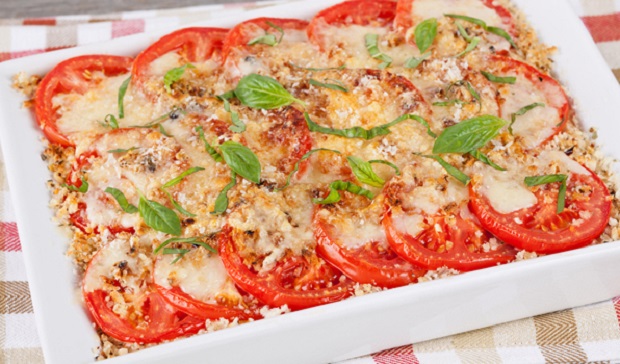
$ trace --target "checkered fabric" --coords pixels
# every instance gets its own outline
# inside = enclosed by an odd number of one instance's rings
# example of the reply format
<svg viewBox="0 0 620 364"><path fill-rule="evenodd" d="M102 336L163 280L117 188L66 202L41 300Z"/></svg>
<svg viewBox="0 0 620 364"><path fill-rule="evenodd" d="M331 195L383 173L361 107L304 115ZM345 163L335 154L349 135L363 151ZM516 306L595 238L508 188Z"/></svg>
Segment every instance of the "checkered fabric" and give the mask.
<svg viewBox="0 0 620 364"><path fill-rule="evenodd" d="M391 349L341 363L355 364L498 363L620 363L620 297L605 302L520 320L461 334ZM232 15L257 7L274 5L275 1L251 4L206 6L174 9L130 12L92 16L86 15L39 19L0 19L0 61L31 55L57 49L99 42L131 34L191 23L195 21ZM20 244L1 157L0 158L0 363L40 363L44 361L37 334ZM588 28L603 55L620 82L620 0L569 0Z"/></svg>

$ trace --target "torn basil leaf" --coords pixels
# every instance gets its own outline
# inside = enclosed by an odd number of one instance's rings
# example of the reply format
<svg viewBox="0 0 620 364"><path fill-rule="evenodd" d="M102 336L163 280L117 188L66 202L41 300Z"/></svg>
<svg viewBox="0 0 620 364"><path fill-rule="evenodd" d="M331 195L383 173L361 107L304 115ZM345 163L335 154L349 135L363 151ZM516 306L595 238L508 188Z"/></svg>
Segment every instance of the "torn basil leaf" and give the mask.
<svg viewBox="0 0 620 364"><path fill-rule="evenodd" d="M319 204L331 204L339 202L341 198L339 191L346 191L362 196L366 197L373 200L374 196L372 192L350 182L338 180L330 183L329 188L330 192L326 197L322 199L314 198L312 203Z"/></svg>
<svg viewBox="0 0 620 364"><path fill-rule="evenodd" d="M138 208L135 206L129 203L126 197L122 191L116 188L111 187L107 187L104 191L113 196L121 208L124 212L132 214L138 212Z"/></svg>

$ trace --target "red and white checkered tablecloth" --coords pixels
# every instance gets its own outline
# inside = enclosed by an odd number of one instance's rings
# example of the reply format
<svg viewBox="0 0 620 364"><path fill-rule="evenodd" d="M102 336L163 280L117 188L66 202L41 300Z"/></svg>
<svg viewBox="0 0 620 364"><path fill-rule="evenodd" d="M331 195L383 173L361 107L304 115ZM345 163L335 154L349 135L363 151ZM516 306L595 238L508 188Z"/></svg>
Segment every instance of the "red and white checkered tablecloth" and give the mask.
<svg viewBox="0 0 620 364"><path fill-rule="evenodd" d="M361 358L350 360L346 364L483 363L620 363L620 297L612 300L587 306L520 320L466 333L391 349ZM274 5L276 1L251 4L220 5L160 10L140 11L101 15L68 16L53 18L23 19L0 19L0 61L31 55L57 49L99 42L131 34L191 23L196 21L233 15L257 7ZM40 363L44 361L37 334L20 244L1 157L0 158L0 363ZM620 80L620 0L569 0L584 22L616 77Z"/></svg>

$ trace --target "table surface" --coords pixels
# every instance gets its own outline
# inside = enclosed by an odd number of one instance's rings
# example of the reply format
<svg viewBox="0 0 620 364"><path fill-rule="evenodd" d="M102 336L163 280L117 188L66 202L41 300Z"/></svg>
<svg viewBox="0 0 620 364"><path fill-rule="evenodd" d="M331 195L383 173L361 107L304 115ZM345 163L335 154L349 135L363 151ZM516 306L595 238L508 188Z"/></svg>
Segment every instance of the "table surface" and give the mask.
<svg viewBox="0 0 620 364"><path fill-rule="evenodd" d="M129 1L121 0L11 0L2 0L0 3L0 18L52 17L62 15L93 14L97 14L110 13L133 10L173 8L200 5L204 5L228 3L241 3L250 1L248 0L133 0Z"/></svg>

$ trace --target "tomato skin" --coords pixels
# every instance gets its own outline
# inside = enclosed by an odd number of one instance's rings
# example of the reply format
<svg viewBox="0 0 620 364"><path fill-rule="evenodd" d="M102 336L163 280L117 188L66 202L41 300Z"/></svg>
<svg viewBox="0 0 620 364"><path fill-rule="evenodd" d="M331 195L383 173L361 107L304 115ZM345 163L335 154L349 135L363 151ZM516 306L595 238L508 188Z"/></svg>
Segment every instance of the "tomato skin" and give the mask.
<svg viewBox="0 0 620 364"><path fill-rule="evenodd" d="M569 180L565 209L560 215L556 214L557 193L539 190L535 193L539 201L543 201L547 197L553 203L538 204L530 208L520 210L507 214L503 214L494 210L486 197L476 192L474 186L470 186L470 209L478 218L483 226L501 240L523 250L546 254L555 253L582 247L587 245L601 235L608 223L611 212L612 199L606 186L597 175L590 171L591 175L587 176L572 174ZM581 185L592 187L592 192L588 201L578 201L571 198L570 188L575 185L577 180ZM571 221L581 218L579 211L586 211L591 215L577 227L573 226ZM534 228L528 228L529 222L538 225ZM525 223L521 224L515 223L515 219L520 219ZM577 210L572 209L573 205Z"/></svg>
<svg viewBox="0 0 620 364"><path fill-rule="evenodd" d="M209 319L215 320L221 318L232 319L237 318L241 320L247 320L251 318L256 319L261 317L259 313L255 310L244 310L223 305L209 304L195 299L183 291L178 287L167 288L157 284L153 284L155 288L164 299L179 310L184 312L192 316L200 318L204 320Z"/></svg>
<svg viewBox="0 0 620 364"><path fill-rule="evenodd" d="M376 252L377 242L370 243L354 252L343 247L335 240L331 231L333 228L315 214L314 221L314 232L317 243L317 253L326 260L338 268L349 278L359 283L376 285L381 287L390 288L398 287L417 282L418 277L422 276L426 273L425 269L413 265L394 254L390 249L382 254Z"/></svg>
<svg viewBox="0 0 620 364"><path fill-rule="evenodd" d="M161 295L155 291L148 293L145 303L148 308L149 326L145 329L138 329L128 321L116 315L108 305L106 300L108 296L102 289L83 293L85 304L94 321L104 333L120 341L145 344L152 343L157 343L167 340L171 340L181 336L194 334L205 328L205 319L185 314L179 311L171 305L167 303Z"/></svg>
<svg viewBox="0 0 620 364"><path fill-rule="evenodd" d="M555 107L558 111L561 122L554 127L553 132L542 144L546 143L565 128L572 113L572 109L568 98L564 90L558 82L553 78L534 67L528 64L509 57L498 55L490 55L487 60L494 65L500 65L500 72L515 72L525 77L544 93L548 93L551 88L555 92L559 92L561 95L548 95L548 105ZM500 115L500 116L510 121L510 115Z"/></svg>
<svg viewBox="0 0 620 364"><path fill-rule="evenodd" d="M469 251L466 245L467 239L476 239L477 231L482 231L481 227L470 220L458 217L456 225L452 228L448 228L445 223L441 223L443 232L437 232L433 225L423 232L424 236L436 242L444 243L449 239L454 242L454 247L447 252L439 252L426 248L418 238L403 233L394 226L391 209L386 205L386 212L384 216L383 223L388 240L393 249L402 257L407 260L431 270L445 266L462 271L470 271L513 261L517 252L509 246L505 246L494 252L480 252L476 253ZM484 239L483 235L477 239Z"/></svg>
<svg viewBox="0 0 620 364"><path fill-rule="evenodd" d="M274 18L262 17L249 20L238 24L229 31L223 43L222 58L224 63L232 51L236 48L248 47L248 42L251 41L251 35L247 34L248 26L254 27L257 26L265 30L269 30L276 31L266 23L269 22L279 27L284 31L289 30L305 30L308 25L307 21L299 19L292 19Z"/></svg>
<svg viewBox="0 0 620 364"><path fill-rule="evenodd" d="M381 26L390 26L396 15L396 3L391 1L355 0L340 3L328 8L324 9L317 13L308 26L307 31L310 42L318 46L321 50L325 51L323 44L324 43L320 28L325 25L367 25L371 24Z"/></svg>
<svg viewBox="0 0 620 364"><path fill-rule="evenodd" d="M325 276L330 275L335 270L326 264L322 265L319 270L314 269L311 275L303 277L303 281L297 282L310 289L297 290L284 287L284 281L290 279L290 275L297 267L304 267L305 262L303 257L293 257L289 259L282 259L268 274L257 274L247 267L237 252L232 235L232 228L226 225L219 235L219 253L226 269L233 280L240 288L256 297L260 301L272 307L278 307L286 305L292 310L298 310L315 306L339 301L352 295L353 282L346 279L330 287L313 289L314 285Z"/></svg>
<svg viewBox="0 0 620 364"><path fill-rule="evenodd" d="M224 38L229 29L214 28L190 27L178 30L162 37L143 51L136 58L132 70L132 82L140 87L144 83L149 71L150 63L167 53L177 50L190 62L196 62L206 60L212 57L213 53L221 49Z"/></svg>
<svg viewBox="0 0 620 364"><path fill-rule="evenodd" d="M57 64L42 80L38 86L35 96L35 115L38 123L47 139L52 143L65 147L69 147L74 145L67 136L59 132L57 124L58 115L52 101L54 96L58 94L74 92L84 94L91 84L84 74L100 71L110 77L129 72L133 61L132 58L108 55L85 55L68 59Z"/></svg>

